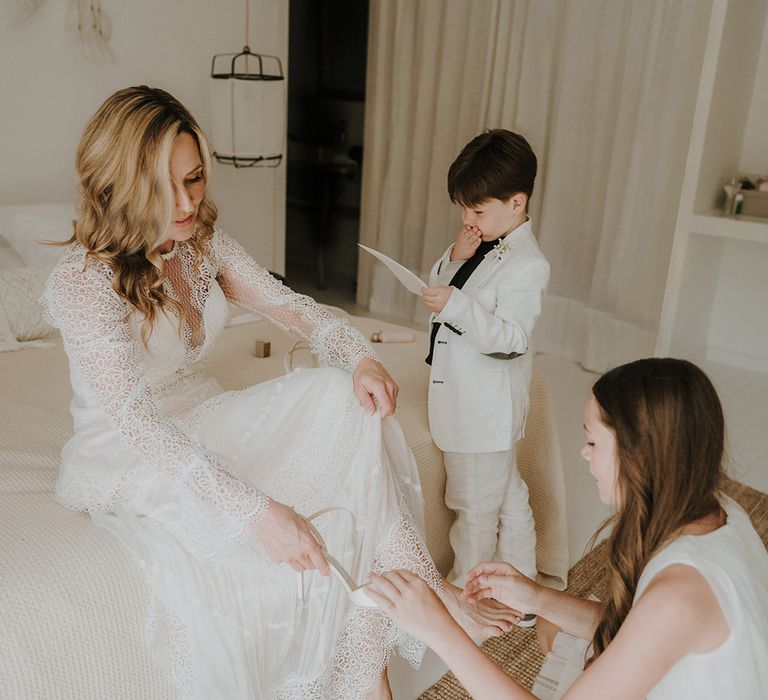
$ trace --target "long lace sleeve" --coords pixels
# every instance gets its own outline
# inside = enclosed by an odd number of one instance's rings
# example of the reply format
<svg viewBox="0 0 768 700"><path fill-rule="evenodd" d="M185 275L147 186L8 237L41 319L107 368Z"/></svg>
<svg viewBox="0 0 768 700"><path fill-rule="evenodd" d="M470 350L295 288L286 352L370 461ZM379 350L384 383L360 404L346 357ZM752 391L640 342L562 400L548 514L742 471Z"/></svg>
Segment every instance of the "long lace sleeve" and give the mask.
<svg viewBox="0 0 768 700"><path fill-rule="evenodd" d="M92 264L83 269L81 265L59 265L50 278L42 300L50 320L60 330L69 359L73 379L89 389L115 424L125 445L136 452L145 468L181 484L182 502L165 505L152 515L179 531L190 548L201 556L211 556L246 537L251 525L266 515L270 503L267 496L234 477L218 459L205 451L160 411L153 397L137 351L137 343L130 333L127 304L113 291L108 270Z"/></svg>
<svg viewBox="0 0 768 700"><path fill-rule="evenodd" d="M308 340L321 365L338 367L351 373L359 360L366 357L379 359L359 331L349 326L347 322L324 309L308 296L296 293L277 280L265 269L259 266L235 240L221 230L216 230L212 243L213 253L218 269L217 279L227 298L237 304L266 317L283 329Z"/></svg>

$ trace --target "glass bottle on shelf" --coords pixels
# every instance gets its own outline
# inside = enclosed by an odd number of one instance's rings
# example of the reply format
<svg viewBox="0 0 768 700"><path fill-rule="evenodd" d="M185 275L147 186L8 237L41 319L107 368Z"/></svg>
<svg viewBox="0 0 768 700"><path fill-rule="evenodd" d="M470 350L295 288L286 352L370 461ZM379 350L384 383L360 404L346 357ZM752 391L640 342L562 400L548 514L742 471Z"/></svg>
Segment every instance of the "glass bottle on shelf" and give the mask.
<svg viewBox="0 0 768 700"><path fill-rule="evenodd" d="M723 188L725 192L725 200L723 208L723 213L728 216L734 215L734 205L735 195L739 192L740 184L734 176Z"/></svg>
<svg viewBox="0 0 768 700"><path fill-rule="evenodd" d="M734 196L733 207L733 215L736 216L740 215L742 212L744 200L744 196L740 191Z"/></svg>

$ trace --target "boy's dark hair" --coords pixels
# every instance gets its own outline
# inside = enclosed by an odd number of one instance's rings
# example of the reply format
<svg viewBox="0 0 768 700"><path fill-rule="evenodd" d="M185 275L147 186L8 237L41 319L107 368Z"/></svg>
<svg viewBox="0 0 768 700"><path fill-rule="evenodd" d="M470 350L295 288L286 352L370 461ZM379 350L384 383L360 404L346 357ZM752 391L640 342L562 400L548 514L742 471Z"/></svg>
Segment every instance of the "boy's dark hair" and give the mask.
<svg viewBox="0 0 768 700"><path fill-rule="evenodd" d="M515 193L522 192L530 199L537 170L537 159L529 143L520 135L504 129L493 129L476 136L465 146L450 167L448 173L448 191L452 202L468 207L475 206L486 200L494 198L507 202Z"/></svg>

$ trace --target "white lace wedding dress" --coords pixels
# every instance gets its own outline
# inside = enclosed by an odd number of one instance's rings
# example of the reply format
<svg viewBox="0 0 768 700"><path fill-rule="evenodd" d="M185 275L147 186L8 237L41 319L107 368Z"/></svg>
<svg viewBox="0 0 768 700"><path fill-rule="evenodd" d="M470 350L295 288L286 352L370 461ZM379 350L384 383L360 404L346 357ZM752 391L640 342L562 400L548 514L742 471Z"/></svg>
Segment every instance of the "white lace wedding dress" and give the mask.
<svg viewBox="0 0 768 700"><path fill-rule="evenodd" d="M312 572L304 577L304 601L297 596L298 575L287 566L272 564L249 525L267 510L267 495L307 515L332 505L354 513L332 512L315 521L330 551L362 583L371 570L410 568L438 588L440 580L420 535L422 514L417 470L396 419L366 415L353 393L350 373L360 358L374 355L358 332L308 298L290 291L254 262L232 238L216 230L207 255L196 264L193 249L179 242L165 260L169 275L164 287L186 310L182 332L175 312L160 313L146 347L141 343L141 316L114 292L109 266L89 260L79 244L68 248L50 278L42 301L52 322L60 328L70 363L75 435L64 447L56 497L65 506L90 512L96 522L117 534L145 571L155 600L152 628L157 654L186 698L359 698L376 685L393 648L417 665L423 646L398 630L380 610L351 606L339 581ZM236 392L224 392L204 371L205 360L228 315L228 299L269 318L279 326L309 340L324 368L296 370L284 377Z"/></svg>

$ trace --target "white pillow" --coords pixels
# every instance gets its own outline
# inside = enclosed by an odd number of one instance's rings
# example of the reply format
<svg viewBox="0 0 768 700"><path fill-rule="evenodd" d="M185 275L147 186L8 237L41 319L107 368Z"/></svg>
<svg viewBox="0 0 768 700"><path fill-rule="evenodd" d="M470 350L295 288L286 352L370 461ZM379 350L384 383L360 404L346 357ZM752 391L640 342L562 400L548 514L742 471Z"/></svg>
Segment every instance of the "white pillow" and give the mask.
<svg viewBox="0 0 768 700"><path fill-rule="evenodd" d="M42 240L63 241L69 239L73 231L72 223L75 217L75 208L73 203L51 203L34 205L0 206L0 233L21 258L26 266L50 272L63 253L63 247L44 245L38 242Z"/></svg>
<svg viewBox="0 0 768 700"><path fill-rule="evenodd" d="M42 345L38 343L29 343L50 335L56 331L44 318L39 299L43 291L48 275L45 271L25 267L0 271L0 352L17 349L29 344Z"/></svg>

